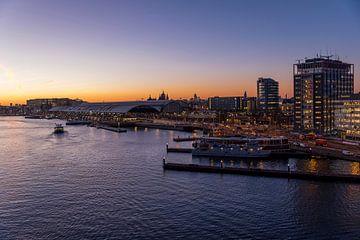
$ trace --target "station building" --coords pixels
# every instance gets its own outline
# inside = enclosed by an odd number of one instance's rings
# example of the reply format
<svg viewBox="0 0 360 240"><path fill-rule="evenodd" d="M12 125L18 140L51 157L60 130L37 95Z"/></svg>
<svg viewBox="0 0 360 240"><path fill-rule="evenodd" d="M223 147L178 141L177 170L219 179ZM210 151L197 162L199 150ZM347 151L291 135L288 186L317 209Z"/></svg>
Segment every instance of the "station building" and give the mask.
<svg viewBox="0 0 360 240"><path fill-rule="evenodd" d="M59 113L81 113L85 114L89 113L104 114L118 114L141 113L180 113L186 110L188 106L186 102L182 101L172 100L150 100L146 101L135 101L113 102L87 103L83 103L75 106L57 106L50 109L50 112Z"/></svg>

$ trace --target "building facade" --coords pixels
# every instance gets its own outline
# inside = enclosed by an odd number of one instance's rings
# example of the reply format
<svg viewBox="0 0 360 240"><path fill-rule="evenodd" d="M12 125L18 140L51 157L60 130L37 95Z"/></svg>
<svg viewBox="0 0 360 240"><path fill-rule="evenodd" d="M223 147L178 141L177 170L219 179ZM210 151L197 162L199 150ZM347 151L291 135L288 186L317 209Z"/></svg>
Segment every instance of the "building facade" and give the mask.
<svg viewBox="0 0 360 240"><path fill-rule="evenodd" d="M294 108L294 130L302 132L330 133L334 130L335 114L335 106L337 101L342 98L351 96L354 90L354 65L337 60L333 60L330 56L307 59L303 62L299 62L293 65L294 85L294 95L295 99Z"/></svg>
<svg viewBox="0 0 360 240"><path fill-rule="evenodd" d="M34 114L48 111L50 109L53 107L62 106L75 106L80 104L84 102L83 101L79 99L59 98L46 98L42 99L31 99L27 100L27 107L30 113Z"/></svg>
<svg viewBox="0 0 360 240"><path fill-rule="evenodd" d="M273 113L278 111L279 109L279 83L273 79L271 78L259 78L257 82L257 92L258 106L259 110L268 113Z"/></svg>
<svg viewBox="0 0 360 240"><path fill-rule="evenodd" d="M208 100L208 102L209 110L218 111L240 111L242 108L242 97L220 97L216 96L214 97L210 97Z"/></svg>
<svg viewBox="0 0 360 240"><path fill-rule="evenodd" d="M249 113L256 113L257 111L257 106L258 106L257 102L257 98L255 97L246 97L246 98L244 97L242 102L242 106L243 106L242 110Z"/></svg>
<svg viewBox="0 0 360 240"><path fill-rule="evenodd" d="M340 100L336 107L335 112L335 128L338 132L339 135L343 138L355 140L360 140L360 93L352 95L349 99Z"/></svg>

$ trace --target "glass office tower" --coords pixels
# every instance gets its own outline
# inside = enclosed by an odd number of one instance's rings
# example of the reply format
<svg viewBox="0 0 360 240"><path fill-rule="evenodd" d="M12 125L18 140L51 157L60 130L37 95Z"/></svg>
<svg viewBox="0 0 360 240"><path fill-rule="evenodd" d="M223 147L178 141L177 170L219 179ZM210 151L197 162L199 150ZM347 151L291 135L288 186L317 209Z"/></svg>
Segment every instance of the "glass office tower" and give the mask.
<svg viewBox="0 0 360 240"><path fill-rule="evenodd" d="M260 111L268 113L273 113L278 111L279 109L279 86L278 82L271 78L259 78L257 82L257 90L258 106Z"/></svg>

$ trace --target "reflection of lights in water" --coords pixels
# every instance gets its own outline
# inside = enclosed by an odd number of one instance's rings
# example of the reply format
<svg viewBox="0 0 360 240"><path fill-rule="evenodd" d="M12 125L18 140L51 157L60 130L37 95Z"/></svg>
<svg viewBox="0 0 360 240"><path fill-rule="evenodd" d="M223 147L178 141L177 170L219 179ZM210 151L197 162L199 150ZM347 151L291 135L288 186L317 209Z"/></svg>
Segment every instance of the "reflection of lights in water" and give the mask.
<svg viewBox="0 0 360 240"><path fill-rule="evenodd" d="M351 165L351 174L353 174L358 175L360 172L360 163L358 162L352 162Z"/></svg>
<svg viewBox="0 0 360 240"><path fill-rule="evenodd" d="M138 127L135 126L134 129L135 133L136 132L138 131Z"/></svg>
<svg viewBox="0 0 360 240"><path fill-rule="evenodd" d="M174 132L175 131L171 130L170 129L169 134L172 138L174 134Z"/></svg>
<svg viewBox="0 0 360 240"><path fill-rule="evenodd" d="M313 171L317 171L318 169L318 163L316 159L312 158L308 163L308 170Z"/></svg>
<svg viewBox="0 0 360 240"><path fill-rule="evenodd" d="M232 159L230 162L230 166L234 166L234 161Z"/></svg>
<svg viewBox="0 0 360 240"><path fill-rule="evenodd" d="M147 132L148 132L148 128L145 128L144 131Z"/></svg>
<svg viewBox="0 0 360 240"><path fill-rule="evenodd" d="M160 134L160 130L158 129L156 129L155 134L157 136L161 135Z"/></svg>

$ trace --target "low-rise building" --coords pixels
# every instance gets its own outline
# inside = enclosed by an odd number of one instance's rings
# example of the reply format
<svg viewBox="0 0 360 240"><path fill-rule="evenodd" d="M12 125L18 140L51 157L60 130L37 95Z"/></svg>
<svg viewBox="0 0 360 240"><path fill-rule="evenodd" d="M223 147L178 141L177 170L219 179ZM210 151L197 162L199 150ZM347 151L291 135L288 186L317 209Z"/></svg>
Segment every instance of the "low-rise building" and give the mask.
<svg viewBox="0 0 360 240"><path fill-rule="evenodd" d="M41 112L46 112L52 108L54 107L63 106L75 106L80 104L84 102L83 101L78 99L60 98L43 98L41 99L33 99L27 100L27 107L32 114L43 113Z"/></svg>
<svg viewBox="0 0 360 240"><path fill-rule="evenodd" d="M216 97L211 97L208 99L209 109L210 110L217 111L221 111L225 112L230 111L238 111L242 110L242 97L238 96L230 97L224 97L214 96Z"/></svg>
<svg viewBox="0 0 360 240"><path fill-rule="evenodd" d="M294 98L283 98L285 99L281 99L280 104L280 109L282 114L286 116L293 116L294 112Z"/></svg>
<svg viewBox="0 0 360 240"><path fill-rule="evenodd" d="M258 109L257 98L255 97L246 97L248 98L244 98L243 103L243 110L250 113L256 113Z"/></svg>

